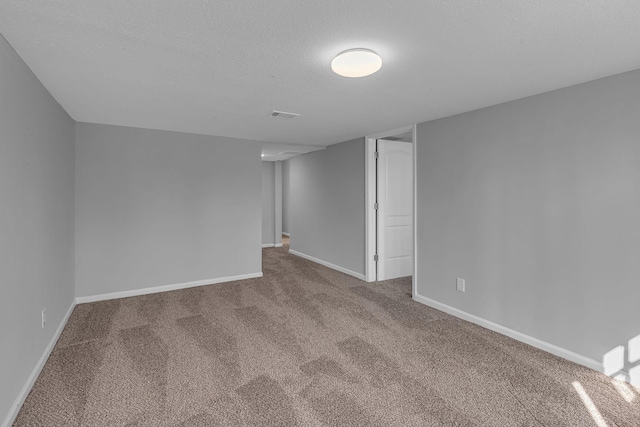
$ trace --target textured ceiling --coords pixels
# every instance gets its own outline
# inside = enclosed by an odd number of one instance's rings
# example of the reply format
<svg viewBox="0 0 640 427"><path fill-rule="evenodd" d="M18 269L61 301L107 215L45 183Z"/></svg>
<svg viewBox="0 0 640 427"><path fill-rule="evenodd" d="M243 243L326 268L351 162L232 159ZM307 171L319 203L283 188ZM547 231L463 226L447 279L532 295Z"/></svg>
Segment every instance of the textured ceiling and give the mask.
<svg viewBox="0 0 640 427"><path fill-rule="evenodd" d="M218 135L286 143L326 145L414 123L442 117L610 75L640 68L640 0L465 0L449 1L419 0L392 1L372 0L277 0L209 1L199 0L0 0L0 31L75 121L80 121ZM348 79L332 74L329 63L335 54L355 46L373 49L383 57L384 65L379 73L362 79ZM283 119L267 117L273 109L301 113L298 119Z"/></svg>

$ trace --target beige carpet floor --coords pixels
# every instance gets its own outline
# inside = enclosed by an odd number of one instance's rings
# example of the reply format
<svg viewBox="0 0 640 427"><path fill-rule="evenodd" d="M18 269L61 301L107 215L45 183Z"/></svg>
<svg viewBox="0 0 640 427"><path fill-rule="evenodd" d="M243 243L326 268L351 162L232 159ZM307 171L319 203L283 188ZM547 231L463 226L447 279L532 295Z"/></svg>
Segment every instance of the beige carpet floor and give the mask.
<svg viewBox="0 0 640 427"><path fill-rule="evenodd" d="M76 306L61 337L15 422L16 426L474 426L640 426L640 392L600 374L410 300L410 278L370 284L288 254L285 248L263 249L264 278Z"/></svg>

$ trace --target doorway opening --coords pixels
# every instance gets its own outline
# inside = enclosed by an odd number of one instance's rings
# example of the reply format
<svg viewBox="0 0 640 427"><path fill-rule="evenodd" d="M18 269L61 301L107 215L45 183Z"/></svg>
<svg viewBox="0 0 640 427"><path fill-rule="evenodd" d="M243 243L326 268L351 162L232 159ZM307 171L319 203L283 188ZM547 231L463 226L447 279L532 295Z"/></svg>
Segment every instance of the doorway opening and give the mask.
<svg viewBox="0 0 640 427"><path fill-rule="evenodd" d="M365 263L366 281L370 282L408 276L412 276L412 294L415 294L416 275L415 200L415 173L416 125L411 125L368 136L365 141L366 204Z"/></svg>
<svg viewBox="0 0 640 427"><path fill-rule="evenodd" d="M290 243L290 234L285 232L283 232L282 235L282 246L287 253L289 251Z"/></svg>

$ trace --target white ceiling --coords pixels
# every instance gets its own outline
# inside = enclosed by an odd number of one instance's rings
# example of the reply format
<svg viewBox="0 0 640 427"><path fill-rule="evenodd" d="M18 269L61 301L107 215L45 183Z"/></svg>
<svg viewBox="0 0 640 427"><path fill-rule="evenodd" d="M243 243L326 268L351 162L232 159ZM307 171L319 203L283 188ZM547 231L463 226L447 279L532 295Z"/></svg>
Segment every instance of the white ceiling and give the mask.
<svg viewBox="0 0 640 427"><path fill-rule="evenodd" d="M438 118L640 68L640 0L459 0L455 1L417 0L339 0L217 1L195 0L0 0L0 31L75 121L89 122L227 136L283 143L323 146L417 122ZM331 74L330 61L338 52L358 46L373 49L383 57L384 65L379 73L362 79L350 79ZM271 118L267 115L274 109L302 114L296 119Z"/></svg>

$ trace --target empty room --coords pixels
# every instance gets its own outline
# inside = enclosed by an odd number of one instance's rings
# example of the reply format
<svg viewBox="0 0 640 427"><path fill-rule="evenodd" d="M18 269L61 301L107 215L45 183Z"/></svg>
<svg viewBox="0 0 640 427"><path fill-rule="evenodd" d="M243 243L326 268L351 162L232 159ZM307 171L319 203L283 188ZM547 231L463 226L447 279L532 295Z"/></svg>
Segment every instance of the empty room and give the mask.
<svg viewBox="0 0 640 427"><path fill-rule="evenodd" d="M21 426L640 426L640 2L628 0L586 0L515 2L483 0L437 1L158 1L0 0L0 427Z"/></svg>

